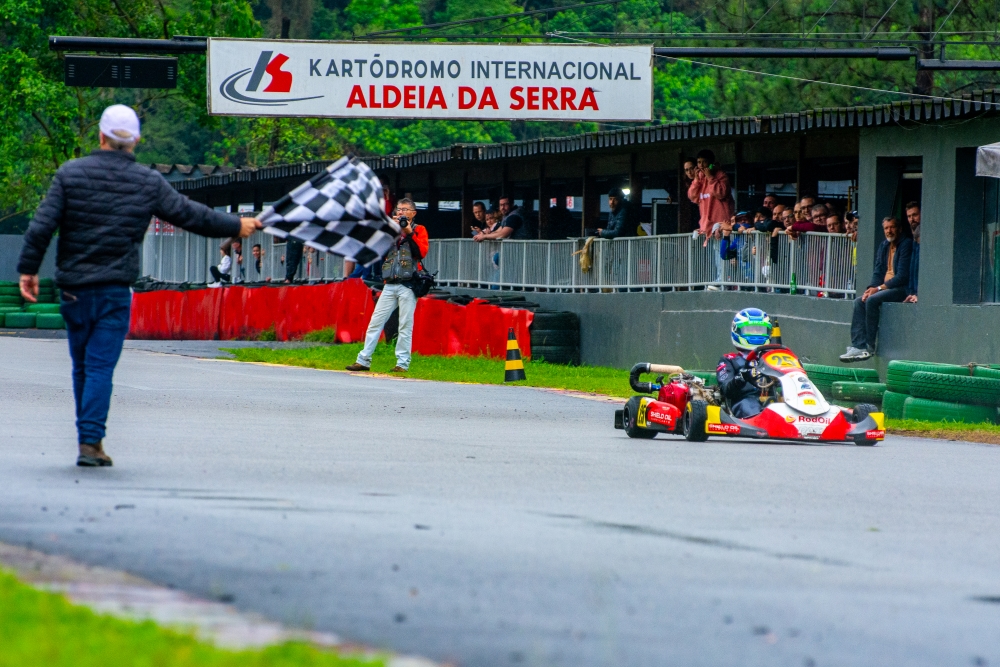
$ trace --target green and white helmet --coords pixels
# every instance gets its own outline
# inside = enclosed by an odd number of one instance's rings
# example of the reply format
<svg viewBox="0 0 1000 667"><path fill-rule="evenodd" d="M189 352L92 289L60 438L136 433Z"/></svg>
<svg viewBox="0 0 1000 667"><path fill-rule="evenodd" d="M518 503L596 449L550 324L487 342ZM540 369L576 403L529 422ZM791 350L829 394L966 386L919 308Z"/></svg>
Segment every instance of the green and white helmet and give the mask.
<svg viewBox="0 0 1000 667"><path fill-rule="evenodd" d="M749 351L769 343L772 331L772 324L768 315L764 311L754 308L750 308L739 311L734 318L731 329L732 342L738 349Z"/></svg>

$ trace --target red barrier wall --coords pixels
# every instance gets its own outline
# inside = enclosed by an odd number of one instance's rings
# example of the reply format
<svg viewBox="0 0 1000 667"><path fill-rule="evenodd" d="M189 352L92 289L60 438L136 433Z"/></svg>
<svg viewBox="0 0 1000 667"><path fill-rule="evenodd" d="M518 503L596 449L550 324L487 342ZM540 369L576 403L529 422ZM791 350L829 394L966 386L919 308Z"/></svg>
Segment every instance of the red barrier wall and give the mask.
<svg viewBox="0 0 1000 667"><path fill-rule="evenodd" d="M370 288L360 280L354 279L330 284L251 288L242 286L186 291L153 291L133 294L130 339L180 339L225 340L254 337L274 325L277 340L289 340L325 327L335 327L339 343L362 342L374 307ZM526 310L502 308L477 300L466 306L426 297L419 300L415 315L413 350L422 354L489 356L499 358L505 357L508 328L514 327L523 357L530 356L530 325L534 314Z"/></svg>

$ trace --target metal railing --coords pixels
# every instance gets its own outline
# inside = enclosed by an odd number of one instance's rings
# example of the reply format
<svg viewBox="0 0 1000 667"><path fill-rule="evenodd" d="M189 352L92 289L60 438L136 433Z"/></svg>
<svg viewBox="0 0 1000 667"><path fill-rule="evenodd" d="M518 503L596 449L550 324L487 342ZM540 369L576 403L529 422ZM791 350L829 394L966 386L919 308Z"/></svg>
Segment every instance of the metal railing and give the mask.
<svg viewBox="0 0 1000 667"><path fill-rule="evenodd" d="M487 241L478 243L470 239L449 239L433 241L425 266L437 275L439 285L475 288L573 292L611 290L657 291L684 288L753 288L759 291L776 291L817 295L853 295L855 290L855 243L843 234L806 233L795 239L781 234L772 239L770 235L755 232L734 234L735 242L725 258L720 256L720 241L686 234L593 241L590 251L590 269L584 272L579 258L585 244L583 239L556 241Z"/></svg>
<svg viewBox="0 0 1000 667"><path fill-rule="evenodd" d="M209 239L155 221L146 236L142 251L142 276L169 283L210 283L214 281L209 267L220 264L222 239ZM229 253L232 262L231 277L237 284L243 282L283 282L286 277L287 244L269 234L257 232L242 241L242 262L234 250ZM297 282L311 282L337 280L343 277L343 258L304 247L302 257L294 277ZM252 248L255 244L261 245L259 267Z"/></svg>
<svg viewBox="0 0 1000 667"><path fill-rule="evenodd" d="M470 239L433 240L424 267L435 273L439 286L560 292L613 291L656 291L697 288L751 288L759 291L852 296L855 291L855 243L844 234L804 233L796 239L780 234L776 237L760 233L740 233L725 258L720 256L720 241L686 234L593 241L590 250L590 268L584 272L580 262L584 239L553 241L487 241L478 243ZM221 262L220 239L208 239L154 222L144 242L142 275L165 282L212 283L209 267ZM274 236L260 232L243 241L242 264L231 251L235 282L284 281L287 244L277 242ZM328 281L343 278L343 258L306 248L294 279L298 281ZM260 269L252 252L253 244L261 245Z"/></svg>

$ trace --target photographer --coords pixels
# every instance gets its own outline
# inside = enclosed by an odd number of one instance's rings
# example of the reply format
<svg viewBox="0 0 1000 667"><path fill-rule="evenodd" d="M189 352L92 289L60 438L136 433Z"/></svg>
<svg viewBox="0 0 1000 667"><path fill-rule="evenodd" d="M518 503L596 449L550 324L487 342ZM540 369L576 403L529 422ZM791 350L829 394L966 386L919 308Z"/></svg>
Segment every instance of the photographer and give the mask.
<svg viewBox="0 0 1000 667"><path fill-rule="evenodd" d="M394 218L401 228L401 234L386 256L382 266L382 274L385 284L372 315L366 334L365 344L355 363L345 368L351 371L370 371L372 357L384 325L394 310L399 307L399 327L396 349L397 365L389 372L398 373L407 372L411 356L413 321L417 300L413 290L413 282L421 261L429 249L429 238L425 227L413 223L416 213L414 202L406 197L398 201Z"/></svg>

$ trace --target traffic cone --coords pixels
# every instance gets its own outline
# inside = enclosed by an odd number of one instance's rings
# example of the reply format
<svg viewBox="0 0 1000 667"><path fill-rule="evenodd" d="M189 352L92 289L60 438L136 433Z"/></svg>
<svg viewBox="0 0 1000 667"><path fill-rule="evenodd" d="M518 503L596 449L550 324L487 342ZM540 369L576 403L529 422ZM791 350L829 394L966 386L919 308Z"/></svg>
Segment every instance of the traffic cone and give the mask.
<svg viewBox="0 0 1000 667"><path fill-rule="evenodd" d="M504 382L512 382L524 380L526 379L525 371L514 328L509 328L506 357Z"/></svg>

